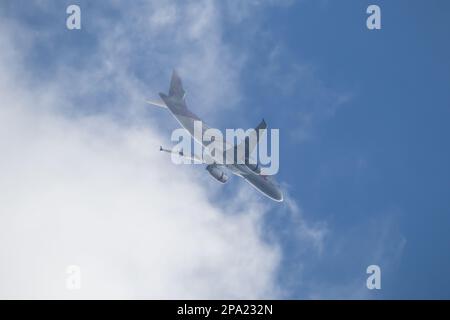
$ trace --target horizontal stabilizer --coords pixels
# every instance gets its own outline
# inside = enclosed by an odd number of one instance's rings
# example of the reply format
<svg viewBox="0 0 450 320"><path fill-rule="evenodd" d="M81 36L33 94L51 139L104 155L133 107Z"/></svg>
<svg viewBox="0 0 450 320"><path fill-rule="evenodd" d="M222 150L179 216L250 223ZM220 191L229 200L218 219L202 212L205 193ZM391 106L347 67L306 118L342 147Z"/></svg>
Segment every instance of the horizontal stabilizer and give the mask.
<svg viewBox="0 0 450 320"><path fill-rule="evenodd" d="M167 108L166 104L162 101L158 101L146 100L145 102L148 104L159 107L163 108Z"/></svg>

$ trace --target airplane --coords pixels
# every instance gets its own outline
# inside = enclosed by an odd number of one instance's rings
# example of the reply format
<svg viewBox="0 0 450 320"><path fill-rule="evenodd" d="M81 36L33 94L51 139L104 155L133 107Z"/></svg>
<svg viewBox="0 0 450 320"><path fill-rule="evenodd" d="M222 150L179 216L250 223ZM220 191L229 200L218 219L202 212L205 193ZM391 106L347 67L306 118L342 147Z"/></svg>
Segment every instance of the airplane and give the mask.
<svg viewBox="0 0 450 320"><path fill-rule="evenodd" d="M210 158L206 169L214 179L225 184L228 180L228 171L237 176L241 177L256 189L264 195L273 200L279 202L283 202L283 194L275 180L270 176L262 174L258 163L254 164L254 162L249 161L249 155L251 152L249 145L249 140L247 136L245 139L245 161L238 162L232 160L230 165L228 162L216 162ZM156 101L146 100L147 104L167 109L182 127L190 133L190 135L208 151L208 145L210 142L197 139L194 134L194 121L202 121L202 131L205 132L209 127L195 114L187 108L185 97L186 93L183 87L181 79L174 69L172 75L168 94L162 93L158 93L163 101ZM178 152L166 149L160 146L160 151L171 153L175 153L180 156L204 163L206 163L203 157L201 160L198 156L191 157L185 154L181 151ZM268 127L264 120L254 129L257 133L257 145L259 142L259 136Z"/></svg>

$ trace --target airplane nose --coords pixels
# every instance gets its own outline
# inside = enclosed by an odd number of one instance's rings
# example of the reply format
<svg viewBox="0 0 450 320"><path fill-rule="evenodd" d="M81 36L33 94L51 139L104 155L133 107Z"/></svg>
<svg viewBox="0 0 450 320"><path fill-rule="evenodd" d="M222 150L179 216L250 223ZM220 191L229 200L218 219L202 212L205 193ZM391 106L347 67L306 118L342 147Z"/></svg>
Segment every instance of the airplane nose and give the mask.
<svg viewBox="0 0 450 320"><path fill-rule="evenodd" d="M284 201L283 200L283 195L281 191L277 190L276 189L274 200L280 202Z"/></svg>
<svg viewBox="0 0 450 320"><path fill-rule="evenodd" d="M270 195L272 199L278 202L282 202L283 200L283 195L281 191L277 187L273 186L271 189Z"/></svg>

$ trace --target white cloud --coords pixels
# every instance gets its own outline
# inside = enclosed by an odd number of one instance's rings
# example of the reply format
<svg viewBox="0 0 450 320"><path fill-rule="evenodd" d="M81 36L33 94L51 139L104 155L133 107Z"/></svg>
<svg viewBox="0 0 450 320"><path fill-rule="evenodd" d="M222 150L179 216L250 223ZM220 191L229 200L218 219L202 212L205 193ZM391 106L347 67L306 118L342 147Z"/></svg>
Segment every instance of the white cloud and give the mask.
<svg viewBox="0 0 450 320"><path fill-rule="evenodd" d="M276 247L263 242L257 227L261 212L252 212L252 203L248 203L247 211L230 217L207 200L209 195L205 188L192 181L193 177L175 167L152 150L158 135L150 130L119 127L106 118L73 121L49 115L35 117L34 113L12 111L7 114L2 111L1 124L2 128L0 146L2 151L0 191L2 195L0 224L2 243L0 250L2 265L0 295L5 298L14 297L48 298L53 297L113 297L185 298L256 297L272 296L275 290L273 279L278 264L279 252ZM83 289L74 295L65 289L64 270L68 264L79 264L83 273ZM11 108L15 105L10 100L7 105Z"/></svg>
<svg viewBox="0 0 450 320"><path fill-rule="evenodd" d="M31 88L10 88L2 81L2 104L0 122L1 176L0 231L2 244L0 248L1 271L0 276L0 296L4 298L98 297L126 298L133 297L168 298L270 297L275 294L274 278L280 255L277 247L264 242L257 228L262 212L253 210L255 205L250 202L241 214L229 216L207 199L211 195L185 171L174 166L155 150L160 136L154 130L131 126L125 127L117 124L107 116L87 117L72 119L52 113L41 112L41 96ZM75 293L65 290L64 271L68 264L80 265L83 277L83 290Z"/></svg>
<svg viewBox="0 0 450 320"><path fill-rule="evenodd" d="M30 27L5 19L1 25L0 82L0 148L1 152L0 165L0 298L274 298L281 294L277 278L282 252L275 238L268 242L262 226L264 214L272 207L242 181L235 181L234 197L224 199L221 187L200 170L174 166L167 157L158 153L157 148L168 132L159 131L160 122L148 114L142 102L149 92L165 91L171 66L179 67L187 76L187 85L198 97L192 98L202 111L216 120L226 113L219 111L224 103L231 108L240 96L239 75L243 58L221 39L221 17L213 3L207 0L203 5L193 2L127 6L125 14L134 23L102 17L95 22L97 43L88 56L77 56L75 67L67 57L58 55L45 80L38 76L28 58L37 43L46 46L65 30L44 30L33 33ZM82 273L82 290L69 292L65 287L65 268L71 264L80 265ZM315 244L323 240L298 217L300 231ZM141 68L152 75L142 79L134 73L133 62L149 61Z"/></svg>

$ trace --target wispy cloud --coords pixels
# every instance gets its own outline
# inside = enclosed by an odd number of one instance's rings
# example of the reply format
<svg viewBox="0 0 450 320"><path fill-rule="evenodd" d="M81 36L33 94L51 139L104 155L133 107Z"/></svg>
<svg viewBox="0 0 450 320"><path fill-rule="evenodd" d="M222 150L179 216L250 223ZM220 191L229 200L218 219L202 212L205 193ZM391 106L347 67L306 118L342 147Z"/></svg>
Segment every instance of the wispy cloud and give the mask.
<svg viewBox="0 0 450 320"><path fill-rule="evenodd" d="M274 41L274 45L267 56L266 68L262 74L262 80L265 81L275 88L281 96L290 97L295 104L297 111L295 117L298 124L297 128L291 131L291 137L293 141L302 142L310 140L314 137L317 129L324 121L333 117L339 108L343 106L351 100L353 93L341 90L327 86L323 80L318 76L317 67L313 63L297 58L293 59L288 48L278 41Z"/></svg>
<svg viewBox="0 0 450 320"><path fill-rule="evenodd" d="M217 186L192 171L176 167L155 151L163 137L154 116L149 116L142 102L151 91L155 93L166 87L171 66L177 67L186 74L188 87L203 94L194 100L202 111L220 116L222 107L233 107L233 99L240 98L239 79L242 57L221 39L221 15L215 2L128 3L118 12L119 2L112 2L110 18L94 4L87 10L98 10L98 19L84 23L82 31L89 40L86 44L66 29L39 25L39 30L25 22L4 19L2 25L0 63L1 67L0 86L2 101L0 108L0 190L2 197L0 204L1 247L0 297L9 298L272 298L280 294L277 278L282 252L276 241L269 241L264 234L264 213L272 208L249 188L242 186L236 196L226 198L228 209L218 205ZM82 291L66 291L64 270L70 264L80 265L83 277ZM309 229L295 213L301 234L320 242L315 229ZM38 15L43 6L28 8ZM288 210L298 211L293 203L289 203ZM50 18L54 10L45 7ZM34 56L39 48L43 56Z"/></svg>

